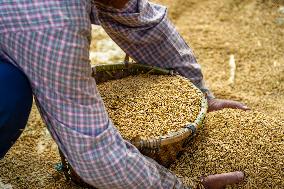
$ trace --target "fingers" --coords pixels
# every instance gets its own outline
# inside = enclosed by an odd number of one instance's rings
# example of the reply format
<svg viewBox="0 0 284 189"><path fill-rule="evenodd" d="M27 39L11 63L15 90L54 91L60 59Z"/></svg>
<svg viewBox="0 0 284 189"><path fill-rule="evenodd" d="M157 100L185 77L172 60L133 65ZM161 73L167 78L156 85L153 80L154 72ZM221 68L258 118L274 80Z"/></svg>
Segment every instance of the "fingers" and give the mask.
<svg viewBox="0 0 284 189"><path fill-rule="evenodd" d="M218 99L210 99L212 100L208 100L208 108L207 112L217 111L218 110L222 109L222 107L221 107Z"/></svg>
<svg viewBox="0 0 284 189"><path fill-rule="evenodd" d="M251 109L244 104L236 101L229 100L217 99L210 99L212 100L208 100L208 112L220 110L225 108L240 109L246 111Z"/></svg>
<svg viewBox="0 0 284 189"><path fill-rule="evenodd" d="M227 185L230 185L238 183L244 180L244 173L240 171L235 171L237 172L222 173L224 174L209 175L209 176L202 179L202 183L206 189L219 189L223 188Z"/></svg>
<svg viewBox="0 0 284 189"><path fill-rule="evenodd" d="M227 108L239 109L243 110L247 111L245 110L249 110L251 109L244 104L236 101L234 101L226 100L225 105L226 107L227 105Z"/></svg>

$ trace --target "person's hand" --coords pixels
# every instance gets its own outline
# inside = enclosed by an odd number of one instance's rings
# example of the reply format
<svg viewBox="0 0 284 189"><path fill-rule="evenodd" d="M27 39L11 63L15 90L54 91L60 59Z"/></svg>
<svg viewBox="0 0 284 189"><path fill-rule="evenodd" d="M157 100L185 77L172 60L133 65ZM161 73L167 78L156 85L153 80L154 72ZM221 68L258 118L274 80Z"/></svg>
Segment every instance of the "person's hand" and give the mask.
<svg viewBox="0 0 284 189"><path fill-rule="evenodd" d="M223 189L228 185L236 184L243 181L244 179L244 173L240 171L235 171L237 172L221 173L223 174L210 175L206 177L201 177L201 182L203 186L207 189Z"/></svg>
<svg viewBox="0 0 284 189"><path fill-rule="evenodd" d="M249 110L251 109L244 104L236 101L220 99L213 98L215 99L212 99L208 100L208 108L207 112L210 112L220 110L226 108L239 109L243 110L247 111L245 110Z"/></svg>

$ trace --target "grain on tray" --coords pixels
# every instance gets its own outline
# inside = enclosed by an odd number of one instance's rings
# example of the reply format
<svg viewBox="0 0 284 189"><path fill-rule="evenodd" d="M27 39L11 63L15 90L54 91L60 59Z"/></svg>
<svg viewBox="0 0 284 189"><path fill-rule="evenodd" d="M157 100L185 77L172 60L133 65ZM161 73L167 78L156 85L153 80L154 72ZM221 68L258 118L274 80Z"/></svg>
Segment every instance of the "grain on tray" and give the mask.
<svg viewBox="0 0 284 189"><path fill-rule="evenodd" d="M131 76L122 79L105 82L98 85L98 88L103 99L108 113L114 124L118 129L124 138L130 140L134 138L150 138L165 135L170 132L174 132L185 126L185 125L194 121L200 111L200 107L202 95L188 80L180 76L154 75L143 74L135 76Z"/></svg>

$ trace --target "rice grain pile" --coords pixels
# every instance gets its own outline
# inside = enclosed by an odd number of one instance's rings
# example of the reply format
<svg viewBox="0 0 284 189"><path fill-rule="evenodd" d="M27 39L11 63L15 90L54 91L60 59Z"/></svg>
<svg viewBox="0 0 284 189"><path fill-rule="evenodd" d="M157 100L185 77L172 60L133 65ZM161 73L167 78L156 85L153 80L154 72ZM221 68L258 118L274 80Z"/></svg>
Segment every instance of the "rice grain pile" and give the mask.
<svg viewBox="0 0 284 189"><path fill-rule="evenodd" d="M132 76L117 80L113 80L99 84L98 88L103 99L109 115L115 125L125 139L131 140L138 137L144 139L165 135L170 132L174 132L185 126L186 124L194 121L200 111L200 107L202 94L185 78L178 76L155 75L141 74L142 75Z"/></svg>
<svg viewBox="0 0 284 189"><path fill-rule="evenodd" d="M200 176L204 175L221 173L240 170L245 172L246 181L237 186L232 186L232 188L266 189L271 188L275 189L280 188L284 188L284 122L262 114L262 113L250 111L246 112L238 110L232 110L226 109L221 111L209 113L206 119L204 128L192 142L186 150L186 152L170 169L181 177L195 179Z"/></svg>

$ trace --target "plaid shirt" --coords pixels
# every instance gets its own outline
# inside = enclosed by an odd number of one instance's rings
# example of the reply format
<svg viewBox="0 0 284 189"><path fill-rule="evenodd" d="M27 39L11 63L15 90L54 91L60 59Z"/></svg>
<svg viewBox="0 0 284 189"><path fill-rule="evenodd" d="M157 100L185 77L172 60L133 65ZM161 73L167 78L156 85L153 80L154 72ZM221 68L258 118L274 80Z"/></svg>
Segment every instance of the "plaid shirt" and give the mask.
<svg viewBox="0 0 284 189"><path fill-rule="evenodd" d="M124 9L118 10L92 5L90 1L78 0L40 0L36 1L24 0L1 0L0 5L0 55L11 62L23 71L28 77L31 83L37 104L42 116L55 140L77 173L88 183L99 188L185 188L178 178L161 166L140 154L138 150L128 142L123 140L109 118L96 86L95 80L91 76L91 69L89 59L89 50L91 23L98 23L94 18L98 17L102 26L113 40L129 55L138 62L166 68L172 68L189 79L204 92L210 93L203 84L202 73L191 50L167 18L165 7L149 3L147 0L131 0Z"/></svg>

